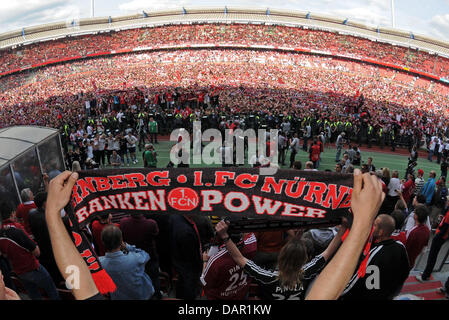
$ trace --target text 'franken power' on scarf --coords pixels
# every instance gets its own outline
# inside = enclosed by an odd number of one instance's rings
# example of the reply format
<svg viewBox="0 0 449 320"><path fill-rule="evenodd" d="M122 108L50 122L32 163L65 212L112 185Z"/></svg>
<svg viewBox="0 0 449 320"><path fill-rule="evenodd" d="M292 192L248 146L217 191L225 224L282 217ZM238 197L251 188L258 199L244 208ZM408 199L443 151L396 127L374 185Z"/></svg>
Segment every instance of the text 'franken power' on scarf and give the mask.
<svg viewBox="0 0 449 320"><path fill-rule="evenodd" d="M77 222L83 225L97 214L108 212L120 212L149 211L163 213L209 214L218 216L237 215L248 217L268 218L311 219L333 219L348 211L352 190L352 176L332 173L280 170L273 176L260 175L258 169L247 169L239 168L227 170L209 168L205 169L176 169L167 170L129 169L80 172L80 176L73 190L72 201L73 209Z"/></svg>

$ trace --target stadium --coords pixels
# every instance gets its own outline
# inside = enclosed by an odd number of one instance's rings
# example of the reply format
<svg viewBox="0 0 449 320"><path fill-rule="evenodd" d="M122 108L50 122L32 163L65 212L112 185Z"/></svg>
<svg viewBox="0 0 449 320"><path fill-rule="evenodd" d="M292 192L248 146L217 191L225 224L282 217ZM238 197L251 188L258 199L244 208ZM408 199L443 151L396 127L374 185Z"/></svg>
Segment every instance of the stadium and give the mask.
<svg viewBox="0 0 449 320"><path fill-rule="evenodd" d="M50 198L51 182L64 170L80 171L80 179L74 189L74 217L82 215L82 220L70 220L70 224L80 224L72 237L79 251L85 238L94 244L92 256L83 256L101 293L90 258L95 257L113 278L113 268L106 262L101 230L109 224L120 226L126 243L133 244L122 223L136 226L138 213L160 229L144 250L159 257L158 266L148 263L145 270L155 299L220 300L261 300L305 297L313 287L305 280L307 290L281 290L280 295L260 282L261 272L239 264L226 242L214 242L221 233L219 219L227 212L246 212L245 201L255 206L254 217L271 216L260 223L261 231L242 222L240 231L248 231L239 240L232 237L249 261L251 255L264 268L272 267L288 237L299 238L293 217L302 217L301 209L322 214L349 208L349 201L342 201L357 170L377 176L385 194L376 218L395 222L394 235L400 240L409 268L404 276L395 268L386 270L401 279L392 292L376 292L385 299L406 299L445 300L448 257L448 212L446 180L449 148L449 42L393 28L370 26L351 19L308 12L267 8L262 9L225 6L154 11L124 16L85 18L24 28L0 34L0 196L12 204L2 206L3 225L21 224L39 245L42 235L35 234L27 214L20 216L24 206L42 193ZM266 154L251 161L249 153L244 165L205 162L178 169L184 163L173 163L173 147L182 140L173 130L190 133L195 146L195 122L201 123L201 130L218 129L223 139L238 129L278 130L283 137L267 143ZM333 219L314 226L307 219L299 221L304 233L301 239L312 245L309 254L327 253L340 235ZM167 245L186 224L195 226L194 236L201 252L200 271L188 270L179 265L186 258ZM190 217L174 221L150 211L165 211L165 195L168 203L177 202L211 203L219 207L207 221ZM48 251L55 252L39 260L56 283L57 294L45 292L44 298L60 297L71 300L83 296L58 283L66 279L55 265L56 251L53 237ZM248 185L231 181L242 174L254 189L261 180L254 170L275 166L281 172L262 192L274 193L272 198L262 198L263 194L245 194ZM12 262L5 262L1 273L10 273L10 282L21 297L35 297L29 283ZM134 293L129 287L105 296L110 299L150 299L143 285ZM216 284L230 290L220 294L211 284L218 279L217 263L222 263L234 270L228 282ZM341 295L341 299L354 299L358 290L368 300L374 297L353 278ZM221 192L202 190L201 174L208 179L204 186L216 186L218 176L230 199ZM283 183L299 202L294 204L283 202ZM406 244L409 233L421 226L428 231L409 237L420 243ZM162 180L171 177L172 184L150 184L152 172ZM423 224L412 214L415 210L427 213ZM311 269L324 268L313 258L307 262ZM302 185L296 175L304 175L313 182ZM160 192L146 191L146 187L168 187ZM227 151L224 147L215 151L223 160ZM9 207L17 208L15 220L10 217ZM277 220L276 211L291 219ZM184 180L195 182L182 191ZM181 189L182 197L169 198ZM171 208L194 212L197 208ZM193 198L185 197L187 189L194 194ZM375 249L365 259L376 257ZM7 247L0 242L0 253ZM317 271L309 278L319 278ZM288 226L278 227L283 220Z"/></svg>

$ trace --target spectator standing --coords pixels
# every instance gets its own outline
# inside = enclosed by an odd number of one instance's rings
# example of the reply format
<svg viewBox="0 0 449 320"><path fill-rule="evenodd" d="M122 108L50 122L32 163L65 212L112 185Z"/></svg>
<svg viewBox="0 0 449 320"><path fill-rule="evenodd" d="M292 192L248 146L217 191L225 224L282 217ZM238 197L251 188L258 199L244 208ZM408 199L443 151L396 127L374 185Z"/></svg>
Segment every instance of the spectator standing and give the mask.
<svg viewBox="0 0 449 320"><path fill-rule="evenodd" d="M428 159L431 163L432 162L433 156L435 152L435 148L437 147L438 142L438 138L436 137L432 137L429 146L429 150Z"/></svg>
<svg viewBox="0 0 449 320"><path fill-rule="evenodd" d="M150 143L157 144L158 144L158 140L157 137L159 130L157 121L152 117L150 117L148 125L150 137Z"/></svg>
<svg viewBox="0 0 449 320"><path fill-rule="evenodd" d="M408 180L402 184L401 190L400 194L402 194L405 204L406 204L408 208L414 196L415 190L415 182L413 178L413 175L409 174L408 174L407 178Z"/></svg>
<svg viewBox="0 0 449 320"><path fill-rule="evenodd" d="M205 294L208 300L246 300L248 296L251 280L244 271L244 270L237 265L227 250L225 245L221 245L216 253L212 255L206 260L204 269L200 279L204 288ZM256 251L256 238L253 233L245 235L239 234L231 235L243 256L249 259L253 257Z"/></svg>
<svg viewBox="0 0 449 320"><path fill-rule="evenodd" d="M26 188L21 191L21 193L22 203L19 204L16 210L16 216L18 220L24 227L26 232L30 235L32 234L29 222L29 214L30 210L37 208L34 202L34 197L33 193L30 188Z"/></svg>
<svg viewBox="0 0 449 320"><path fill-rule="evenodd" d="M285 166L285 159L287 147L287 139L286 134L285 134L281 131L278 136L278 151L279 149L278 162L283 166Z"/></svg>
<svg viewBox="0 0 449 320"><path fill-rule="evenodd" d="M447 178L447 173L449 165L447 157L443 157L441 164L440 163L441 176L443 176Z"/></svg>
<svg viewBox="0 0 449 320"><path fill-rule="evenodd" d="M435 179L436 175L435 171L432 170L429 174L429 178L427 182L425 183L420 192L422 194L426 197L426 203L428 206L432 205L432 202L436 187L436 183Z"/></svg>
<svg viewBox="0 0 449 320"><path fill-rule="evenodd" d="M370 275L368 272L362 277L356 272L348 284L342 295L342 300L390 300L400 293L403 285L409 274L409 263L406 250L403 244L392 239L391 236L395 228L395 221L390 215L382 214L375 219L373 226L373 243L369 253L369 259L366 267L367 271L370 266L378 267L379 273L378 280L379 282L377 286L367 286L367 279Z"/></svg>
<svg viewBox="0 0 449 320"><path fill-rule="evenodd" d="M406 244L406 248L409 260L410 268L414 268L416 258L428 244L430 235L430 229L426 225L427 218L429 214L427 209L425 205L419 205L415 208L414 215L415 225L410 231L407 238Z"/></svg>
<svg viewBox="0 0 449 320"><path fill-rule="evenodd" d="M255 255L252 259L256 264L264 268L274 269L276 265L279 253L285 243L285 231L262 231L254 233L257 240L257 251Z"/></svg>
<svg viewBox="0 0 449 320"><path fill-rule="evenodd" d="M298 237L294 237L286 243L280 251L276 270L266 270L257 265L251 260L244 257L227 233L228 225L225 221L220 221L216 226L217 235L222 239L226 246L226 248L237 265L261 285L261 294L260 298L264 300L304 299L305 293L310 282L324 267L326 263L335 252L341 242L341 237L347 228L341 226L338 233L334 238L327 249L321 254L315 257L308 262L307 249L303 241Z"/></svg>
<svg viewBox="0 0 449 320"><path fill-rule="evenodd" d="M126 158L126 164L129 168L130 164L130 157L127 146L127 141L125 137L124 138L122 134L120 134L119 140L120 148L119 155L121 158L122 164L125 165L125 156Z"/></svg>
<svg viewBox="0 0 449 320"><path fill-rule="evenodd" d="M12 207L7 202L0 204L0 211L2 219L2 225L0 231L0 253L8 257L13 271L22 282L29 296L33 300L41 300L42 296L39 289L43 289L49 298L53 300L59 300L59 295L55 285L48 271L39 262L37 258L40 256L40 250L38 246L22 229L18 228L12 223L8 222L12 215L13 211Z"/></svg>
<svg viewBox="0 0 449 320"><path fill-rule="evenodd" d="M125 138L126 138L127 144L127 149L130 155L133 164L137 164L138 162L137 158L136 157L136 144L138 140L137 139L132 133L131 131L128 131L128 133Z"/></svg>
<svg viewBox="0 0 449 320"><path fill-rule="evenodd" d="M35 240L39 247L41 253L39 257L39 261L47 270L51 276L55 283L59 284L63 279L59 271L54 258L49 234L45 218L45 209L46 205L47 193L46 192L42 192L37 194L35 200L36 208L31 210L29 217L30 227Z"/></svg>
<svg viewBox="0 0 449 320"><path fill-rule="evenodd" d="M320 161L321 148L316 139L311 147L311 160L313 163L313 168L318 170Z"/></svg>
<svg viewBox="0 0 449 320"><path fill-rule="evenodd" d="M447 240L449 236L449 211L447 211L436 230L435 235L431 243L430 249L429 253L428 258L424 272L420 275L416 276L416 279L421 282L429 280L437 259L440 250L442 246Z"/></svg>
<svg viewBox="0 0 449 320"><path fill-rule="evenodd" d="M295 161L296 154L298 153L300 149L299 140L297 133L295 133L293 138L290 144L290 153L291 151L290 158L290 168L292 168Z"/></svg>
<svg viewBox="0 0 449 320"><path fill-rule="evenodd" d="M309 121L308 121L304 130L303 141L303 150L306 151L307 151L308 147L307 149L308 144L308 140L312 138L312 129Z"/></svg>
<svg viewBox="0 0 449 320"><path fill-rule="evenodd" d="M158 299L162 298L160 289L159 272L159 259L156 248L155 239L159 233L158 223L154 220L145 218L142 213L131 214L131 217L125 217L120 220L120 227L123 236L123 240L128 244L136 246L136 248L141 249L148 253L150 259L146 266L146 271L151 279L155 290L154 297Z"/></svg>
<svg viewBox="0 0 449 320"><path fill-rule="evenodd" d="M180 299L195 300L200 292L199 279L201 275L203 267L203 248L213 236L213 230L209 220L205 217L198 217L174 214L170 216L171 220L170 239L170 251L172 254L172 264L178 276L178 280L176 284L176 298Z"/></svg>
<svg viewBox="0 0 449 320"><path fill-rule="evenodd" d="M418 169L418 174L415 180L415 190L414 194L415 196L419 194L420 194L421 190L425 183L425 182L423 178L424 172L422 169Z"/></svg>
<svg viewBox="0 0 449 320"><path fill-rule="evenodd" d="M100 164L100 166L105 167L106 165L106 139L104 134L103 134L99 136L98 141L98 145L99 161L97 161L99 162L95 161Z"/></svg>
<svg viewBox="0 0 449 320"><path fill-rule="evenodd" d="M112 224L112 215L107 213L105 213L100 215L98 220L94 220L92 223L92 234L97 255L101 256L105 255L105 250L103 246L103 243L101 239L101 234L104 228L107 226ZM114 225L118 226L117 224Z"/></svg>
<svg viewBox="0 0 449 320"><path fill-rule="evenodd" d="M404 224L404 228L403 228L406 233L407 238L411 230L415 225L414 213L414 209L407 217ZM424 195L420 194L420 195L414 197L412 203L412 207L414 208L418 206L419 205L425 205L426 203L426 199ZM426 224L430 231L431 228L430 219L428 216Z"/></svg>
<svg viewBox="0 0 449 320"><path fill-rule="evenodd" d="M111 300L148 300L152 297L154 290L150 277L145 272L145 266L149 259L149 255L144 250L138 249L134 246L124 243L122 238L122 234L119 228L114 225L109 225L102 230L101 237L106 252L105 256L98 257L102 266L114 282L117 288L111 295Z"/></svg>
<svg viewBox="0 0 449 320"><path fill-rule="evenodd" d="M343 132L337 137L336 144L337 151L336 154L336 162L340 162L340 158L342 149L344 147L345 139L345 132Z"/></svg>

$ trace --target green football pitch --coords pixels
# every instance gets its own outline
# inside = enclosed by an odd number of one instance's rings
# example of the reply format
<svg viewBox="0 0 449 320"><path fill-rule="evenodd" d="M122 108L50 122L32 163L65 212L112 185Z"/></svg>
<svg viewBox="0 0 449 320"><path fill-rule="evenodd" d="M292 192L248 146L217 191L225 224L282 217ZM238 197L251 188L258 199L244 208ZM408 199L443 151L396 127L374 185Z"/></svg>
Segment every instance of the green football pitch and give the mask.
<svg viewBox="0 0 449 320"><path fill-rule="evenodd" d="M399 153L400 152L392 153L388 147L386 147L383 152L369 151L361 150L362 158L362 163L365 163L368 157L372 157L376 170L385 167L391 170L398 170L401 178L403 179L408 162L407 156ZM157 166L159 168L165 168L170 160L170 150L175 143L171 141L162 141L157 144L153 144L158 155L157 158L158 159ZM319 170L324 170L329 169L334 171L336 150L335 148L330 147L325 149L321 156L321 161ZM427 178L429 171L434 170L439 178L440 173L440 166L437 164L435 158L432 163L425 158L418 158L418 165L414 170L423 169L425 173L425 178ZM308 161L308 153L301 150L296 156L295 160L300 160L304 166L305 162ZM137 155L139 163L135 165L131 164L131 167L143 167L142 152L138 151ZM221 165L192 164L190 167L220 167ZM287 153L286 158L286 166L282 166L280 167L288 169L290 153ZM427 155L424 150L420 153ZM242 167L251 167L247 164ZM356 168L360 168L360 166L356 166Z"/></svg>

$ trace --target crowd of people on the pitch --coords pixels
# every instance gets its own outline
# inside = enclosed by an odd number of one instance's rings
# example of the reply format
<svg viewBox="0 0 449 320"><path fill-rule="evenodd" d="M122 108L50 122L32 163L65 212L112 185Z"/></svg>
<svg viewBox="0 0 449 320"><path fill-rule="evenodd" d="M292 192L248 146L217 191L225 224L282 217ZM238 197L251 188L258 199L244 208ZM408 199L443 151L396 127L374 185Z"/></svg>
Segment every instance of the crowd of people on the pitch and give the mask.
<svg viewBox="0 0 449 320"><path fill-rule="evenodd" d="M135 137L140 136L137 127L139 117L145 119L139 129L147 131L149 118L152 114L160 129L159 133L167 133L178 127L190 128L194 120L202 120L204 128L219 127L224 115L229 122L238 121L241 128L272 127L280 126L286 118L292 132L296 131L301 139L309 123L313 135L322 132L328 141L335 141L341 131L345 131L349 139L359 143L375 143L383 147L388 144L394 150L397 144L409 146L410 151L415 144L432 146L432 137L438 137L441 141L439 148L444 144L448 133L445 124L447 117L446 98L444 94L409 87L383 76L378 68L325 58L283 53L238 51L215 51L201 50L132 55L92 60L50 67L37 71L7 78L2 84L2 108L0 112L0 126L32 124L59 128L67 140L74 131L77 135L100 133L117 135L117 130L126 137L129 124ZM182 64L184 68L177 68L176 64ZM438 85L428 82L429 87Z"/></svg>
<svg viewBox="0 0 449 320"><path fill-rule="evenodd" d="M212 44L257 45L269 45L281 47L301 48L325 51L360 58L370 58L380 62L390 63L443 77L449 76L448 58L433 55L414 49L377 42L362 38L331 32L283 26L272 26L244 24L193 24L191 25L177 25L116 31L68 38L22 46L12 50L4 50L0 52L0 73L50 61L72 57L83 57L89 54L109 51L168 45L199 44Z"/></svg>

